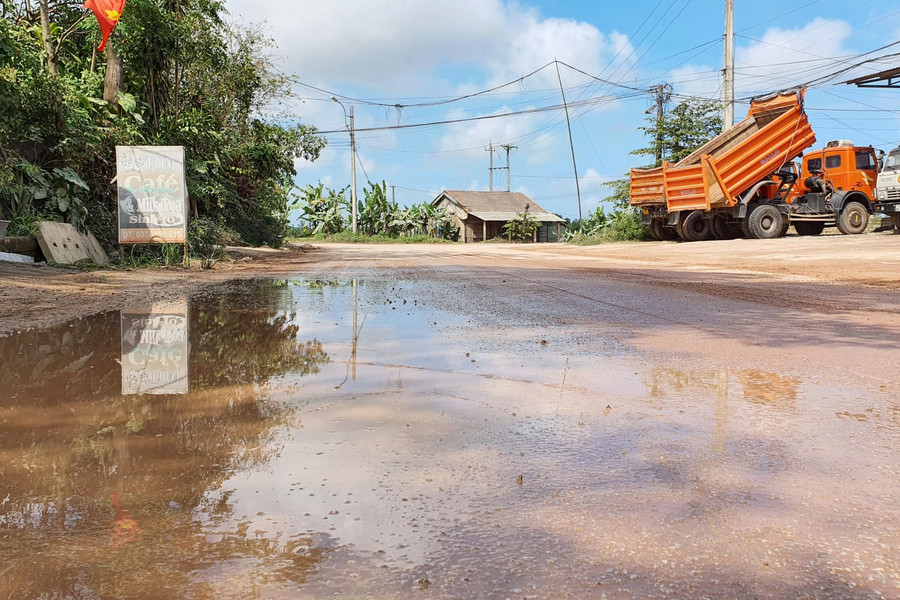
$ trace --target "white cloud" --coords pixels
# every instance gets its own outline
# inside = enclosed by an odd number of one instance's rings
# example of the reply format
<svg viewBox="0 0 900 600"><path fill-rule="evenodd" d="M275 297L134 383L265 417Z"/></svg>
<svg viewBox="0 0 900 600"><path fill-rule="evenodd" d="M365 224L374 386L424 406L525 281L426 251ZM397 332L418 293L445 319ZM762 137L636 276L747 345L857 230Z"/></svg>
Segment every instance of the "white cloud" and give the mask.
<svg viewBox="0 0 900 600"><path fill-rule="evenodd" d="M343 0L303 4L302 9L292 0L275 0L264 4L249 0L228 0L228 8L234 16L250 21L265 20L283 54L288 57L288 67L305 81L335 86L360 85L391 92L396 97L398 90L419 91L442 84L434 75L442 69L470 65L488 70L481 74L487 82L500 82L523 75L556 58L596 73L621 49L620 60L629 54L628 37L616 32L606 35L592 25L571 19L542 18L535 9L502 0L432 0L427 2ZM443 81L444 93L458 87Z"/></svg>
<svg viewBox="0 0 900 600"><path fill-rule="evenodd" d="M846 21L817 18L802 27L791 29L769 28L760 40L738 45L735 50L735 76L736 98L746 97L794 87L836 70L842 65L834 60L852 53L845 45L854 29ZM721 65L687 65L672 72L671 78L678 93L718 99L721 95Z"/></svg>

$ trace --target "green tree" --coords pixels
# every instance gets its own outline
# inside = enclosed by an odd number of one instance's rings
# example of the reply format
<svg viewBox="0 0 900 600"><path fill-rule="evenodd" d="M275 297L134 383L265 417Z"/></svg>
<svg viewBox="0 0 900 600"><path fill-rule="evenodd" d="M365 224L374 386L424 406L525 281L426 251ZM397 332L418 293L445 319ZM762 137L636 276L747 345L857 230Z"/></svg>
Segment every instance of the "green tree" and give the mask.
<svg viewBox="0 0 900 600"><path fill-rule="evenodd" d="M101 240L112 239L115 226L114 150L116 145L184 145L192 215L211 218L237 232L248 243L278 246L285 234L296 159L315 160L325 143L314 128L289 121L280 106L291 96L289 82L275 67L277 48L258 26L235 24L226 19L225 4L217 0L130 0L104 56L95 52L100 32L94 19L68 0L4 0L0 26L0 213L25 227L31 219L54 218L92 229ZM110 73L118 77L111 88Z"/></svg>
<svg viewBox="0 0 900 600"><path fill-rule="evenodd" d="M514 239L525 241L532 238L541 226L540 222L536 221L528 212L528 206L525 211L517 214L516 218L505 223L502 229L503 233L507 235L510 240Z"/></svg>
<svg viewBox="0 0 900 600"><path fill-rule="evenodd" d="M689 99L680 103L670 112L664 114L661 120L655 115L647 116L648 126L639 128L653 143L648 147L634 150L631 155L654 157L653 166L661 166L661 161L654 160L658 154L666 161L675 162L679 161L717 135L722 131L721 106L718 102Z"/></svg>

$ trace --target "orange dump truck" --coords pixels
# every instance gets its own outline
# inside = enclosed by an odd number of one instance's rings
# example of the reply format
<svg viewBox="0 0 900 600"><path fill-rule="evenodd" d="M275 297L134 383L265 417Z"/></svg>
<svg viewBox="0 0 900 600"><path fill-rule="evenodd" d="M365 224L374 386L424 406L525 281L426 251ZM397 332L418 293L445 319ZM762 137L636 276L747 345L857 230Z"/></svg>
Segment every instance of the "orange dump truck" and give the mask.
<svg viewBox="0 0 900 600"><path fill-rule="evenodd" d="M857 189L835 188L824 169L806 171L817 164L815 160L804 160L802 177L793 161L815 142L816 138L803 107L805 88L754 99L745 119L678 162L651 169L631 169L631 205L639 208L655 239L701 240L710 238L727 239L736 237L771 238L785 235L793 219L799 234L815 234L827 225L836 225L845 233L858 233L865 229L871 206L860 201L864 192ZM872 148L842 148L840 152L849 156L844 171L856 166L857 154L875 157Z"/></svg>

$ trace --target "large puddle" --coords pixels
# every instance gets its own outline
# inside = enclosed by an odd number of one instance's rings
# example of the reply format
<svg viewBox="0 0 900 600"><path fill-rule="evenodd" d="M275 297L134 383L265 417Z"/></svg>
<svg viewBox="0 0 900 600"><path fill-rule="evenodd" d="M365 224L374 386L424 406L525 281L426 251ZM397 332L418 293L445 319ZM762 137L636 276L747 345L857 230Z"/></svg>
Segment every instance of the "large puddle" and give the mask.
<svg viewBox="0 0 900 600"><path fill-rule="evenodd" d="M129 306L51 329L0 339L0 597L29 599L396 598L601 598L723 597L900 598L900 401L872 386L835 387L821 378L743 368L686 370L655 364L612 339L573 350L560 330L516 326L434 307L440 294L413 281L261 281L226 286L216 294L149 306Z"/></svg>

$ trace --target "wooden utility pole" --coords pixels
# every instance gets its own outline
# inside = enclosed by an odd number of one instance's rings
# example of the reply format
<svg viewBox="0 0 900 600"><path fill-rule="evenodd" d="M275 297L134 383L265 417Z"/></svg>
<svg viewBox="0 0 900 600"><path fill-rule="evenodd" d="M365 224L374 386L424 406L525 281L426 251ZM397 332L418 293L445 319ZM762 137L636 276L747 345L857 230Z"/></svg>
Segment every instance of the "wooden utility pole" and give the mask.
<svg viewBox="0 0 900 600"><path fill-rule="evenodd" d="M725 7L726 12L725 16L723 90L723 131L731 128L734 124L734 0L725 0Z"/></svg>
<svg viewBox="0 0 900 600"><path fill-rule="evenodd" d="M556 68L566 117L568 130L573 167L575 178L577 199L578 203L579 225L579 231L581 231L583 221L582 212L582 207L578 174L570 121L567 103L559 69L559 62L555 60Z"/></svg>
<svg viewBox="0 0 900 600"><path fill-rule="evenodd" d="M518 147L507 144L499 146L506 150L506 166L505 168L507 172L507 182L506 191L510 193L510 180L511 176L510 174L511 170L510 165L510 151L513 149L518 149Z"/></svg>

